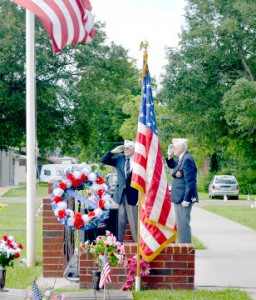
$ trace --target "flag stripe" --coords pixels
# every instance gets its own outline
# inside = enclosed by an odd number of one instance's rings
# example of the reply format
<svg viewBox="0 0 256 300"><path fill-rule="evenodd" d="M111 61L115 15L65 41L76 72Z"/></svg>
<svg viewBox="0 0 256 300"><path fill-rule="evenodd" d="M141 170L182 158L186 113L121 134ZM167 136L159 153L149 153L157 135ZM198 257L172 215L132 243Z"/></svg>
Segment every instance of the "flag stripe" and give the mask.
<svg viewBox="0 0 256 300"><path fill-rule="evenodd" d="M75 44L79 42L87 43L92 41L93 37L94 37L93 20L92 14L87 10L86 10L82 0L65 0L61 1L43 0L14 0L15 3L33 12L39 19L49 35L52 41L52 45L54 53L60 52L64 47L71 44ZM87 5L85 6L89 7L91 6Z"/></svg>
<svg viewBox="0 0 256 300"><path fill-rule="evenodd" d="M174 229L175 221L173 210L171 208L171 202L167 179L164 168L161 150L158 138L152 91L150 84L150 77L147 65L147 54L144 54L144 59L143 74L146 75L143 81L143 89L136 141L135 149L133 170L131 186L137 189L144 194L140 198L141 203L140 218L140 238L139 240L140 252L144 259L149 262L155 258L168 244L176 239L177 233Z"/></svg>
<svg viewBox="0 0 256 300"><path fill-rule="evenodd" d="M103 262L102 269L100 277L99 288L102 288L103 287L105 283L110 283L111 281L110 270L111 272L107 257L106 253L104 256Z"/></svg>

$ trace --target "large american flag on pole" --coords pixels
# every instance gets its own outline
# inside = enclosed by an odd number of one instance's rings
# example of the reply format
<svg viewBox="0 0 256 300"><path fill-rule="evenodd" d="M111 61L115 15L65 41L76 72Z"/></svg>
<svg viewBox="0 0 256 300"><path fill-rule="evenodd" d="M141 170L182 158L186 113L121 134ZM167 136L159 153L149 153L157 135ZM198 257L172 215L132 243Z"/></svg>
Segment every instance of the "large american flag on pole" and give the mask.
<svg viewBox="0 0 256 300"><path fill-rule="evenodd" d="M80 43L91 43L94 37L93 18L91 12L92 8L89 0L14 0L15 3L31 11L37 16L51 38L53 51L55 53L60 52L65 46Z"/></svg>
<svg viewBox="0 0 256 300"><path fill-rule="evenodd" d="M110 267L108 261L107 256L105 253L104 255L102 267L102 269L100 277L99 288L102 288L104 286L105 282L108 283L112 282L111 281L110 270L111 272Z"/></svg>
<svg viewBox="0 0 256 300"><path fill-rule="evenodd" d="M145 52L143 58L143 85L141 105L139 116L138 126L135 149L133 170L131 186L132 186L140 191L141 210L140 211L140 236L139 241L140 253L144 259L148 262L152 261L167 245L176 239L177 233L174 229L175 223L174 213L171 206L171 202L167 179L164 168L162 156L157 131L157 127L154 108L154 103L150 81L150 76L147 61L147 53Z"/></svg>

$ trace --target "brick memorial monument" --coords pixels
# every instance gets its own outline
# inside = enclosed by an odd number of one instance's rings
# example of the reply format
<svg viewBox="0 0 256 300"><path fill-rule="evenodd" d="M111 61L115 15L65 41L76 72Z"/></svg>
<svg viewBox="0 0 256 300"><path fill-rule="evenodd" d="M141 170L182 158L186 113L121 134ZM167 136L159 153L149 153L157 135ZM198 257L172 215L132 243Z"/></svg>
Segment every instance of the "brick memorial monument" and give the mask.
<svg viewBox="0 0 256 300"><path fill-rule="evenodd" d="M151 289L165 289L194 290L195 261L195 250L193 244L182 244L170 243L150 264L151 270L150 275L141 277L141 287ZM68 232L65 228L56 218L52 211L50 194L52 190L53 183L49 183L49 195L43 198L43 277L63 277L64 271L72 254L72 252L66 250L68 246L66 242L67 238L73 240L72 233ZM92 277L92 271L97 270L93 257L90 254L79 251L79 285L81 289L89 289L93 288ZM108 284L108 289L121 289L125 281L126 269L122 267L117 267L113 266L111 269L111 276L112 282ZM132 239L128 224L124 240L126 253L126 258L130 258L137 253L137 244L132 242ZM73 241L67 241L72 244ZM73 250L72 245L70 250Z"/></svg>

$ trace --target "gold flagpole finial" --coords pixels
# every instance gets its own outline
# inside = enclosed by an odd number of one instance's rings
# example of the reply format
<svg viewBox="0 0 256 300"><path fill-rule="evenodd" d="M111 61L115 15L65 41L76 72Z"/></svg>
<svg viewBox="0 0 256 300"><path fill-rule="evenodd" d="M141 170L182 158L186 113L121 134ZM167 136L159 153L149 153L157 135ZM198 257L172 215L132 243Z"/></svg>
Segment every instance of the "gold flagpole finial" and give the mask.
<svg viewBox="0 0 256 300"><path fill-rule="evenodd" d="M140 46L140 50L144 49L145 54L146 53L149 46L149 44L147 40L143 40L142 42L141 40Z"/></svg>
<svg viewBox="0 0 256 300"><path fill-rule="evenodd" d="M142 78L143 81L146 75L146 73L148 69L148 63L147 65L148 55L147 50L149 46L149 44L147 40L143 40L140 44L140 50L144 49L143 60Z"/></svg>

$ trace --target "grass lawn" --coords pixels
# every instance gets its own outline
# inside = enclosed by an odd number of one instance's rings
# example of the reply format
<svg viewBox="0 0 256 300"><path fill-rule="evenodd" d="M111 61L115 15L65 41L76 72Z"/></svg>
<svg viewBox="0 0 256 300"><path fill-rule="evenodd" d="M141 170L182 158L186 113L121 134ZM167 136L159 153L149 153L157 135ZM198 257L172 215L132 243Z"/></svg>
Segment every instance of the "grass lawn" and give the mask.
<svg viewBox="0 0 256 300"><path fill-rule="evenodd" d="M209 194L204 192L200 192L198 193L199 197L199 201L204 200L210 200L208 195ZM248 195L246 195L240 194L239 196L239 200L247 200ZM214 200L218 200L222 201L224 199L219 198L218 199L214 199Z"/></svg>
<svg viewBox="0 0 256 300"><path fill-rule="evenodd" d="M15 188L11 189L5 193L0 197L4 198L15 198L22 197L20 198L26 197L26 183L20 183L20 187ZM36 183L36 197L43 197L47 195L48 193L48 184L46 183Z"/></svg>
<svg viewBox="0 0 256 300"><path fill-rule="evenodd" d="M249 300L251 299L246 292L238 290L225 289L220 291L214 290L198 290L194 291L180 290L156 290L158 291L153 290L147 291L133 292L133 299L136 300L160 300L158 299L165 300L188 300L186 299L198 300Z"/></svg>
<svg viewBox="0 0 256 300"><path fill-rule="evenodd" d="M202 299L229 299L234 300L239 299L250 300L251 298L244 291L236 290L226 289L221 291L213 290L201 290L189 291L167 290L154 290L135 292L133 291L134 300L146 300L189 299L197 300ZM42 217L40 216L36 218L36 263L35 267L28 267L18 259L15 263L14 268L7 268L6 287L10 288L25 289L32 285L34 279L42 274ZM24 248L21 253L21 258L26 257L26 203L11 203L11 200L10 203L0 211L0 237L3 235L10 235L14 236L17 242L23 244ZM235 207L230 206L226 207L220 206L204 206L203 208L228 218L256 230L256 208L252 209L248 207L241 206ZM12 198L26 196L26 190L24 184L22 187L8 191L4 196ZM46 196L48 192L48 185L37 184L36 197ZM195 237L193 237L193 243L196 249L205 249L204 245ZM204 194L203 196L206 200L207 196ZM59 292L63 292L66 290L56 291Z"/></svg>
<svg viewBox="0 0 256 300"><path fill-rule="evenodd" d="M40 276L42 272L42 217L37 217L36 222L36 266L27 268L26 264L20 262L21 259L26 257L26 203L10 203L4 207L2 211L0 211L0 238L4 235L10 235L15 238L17 243L21 243L24 247L20 254L22 256L14 262L14 268L10 267L7 268L6 287L13 288L24 289L27 287L32 285L33 281L36 277Z"/></svg>
<svg viewBox="0 0 256 300"><path fill-rule="evenodd" d="M249 206L203 206L202 208L207 210L208 211L212 212L229 219L238 223L246 226L254 230L256 230L256 208L252 208Z"/></svg>

